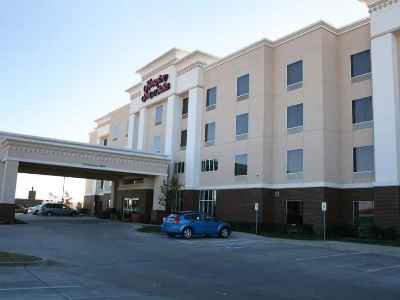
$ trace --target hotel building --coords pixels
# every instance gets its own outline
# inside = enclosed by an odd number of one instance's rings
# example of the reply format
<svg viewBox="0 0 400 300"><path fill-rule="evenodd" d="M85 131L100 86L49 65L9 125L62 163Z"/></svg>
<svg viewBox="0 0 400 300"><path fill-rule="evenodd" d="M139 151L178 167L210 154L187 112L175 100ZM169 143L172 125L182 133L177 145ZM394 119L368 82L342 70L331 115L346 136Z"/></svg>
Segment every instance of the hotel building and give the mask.
<svg viewBox="0 0 400 300"><path fill-rule="evenodd" d="M400 227L400 32L400 0L374 1L366 1L372 16L339 29L321 21L274 41L263 39L222 58L200 51L189 52L173 48L137 70L142 80L128 89L130 103L96 120L97 126L90 135L90 143L108 146L124 147L140 152L151 152L164 155L170 159L169 176L176 175L182 188L175 208L185 210L200 210L203 214L215 215L231 222L244 223L255 222L255 202L259 205L260 222L266 224L322 224L321 202L327 202L328 224L357 224L362 213L372 215L378 227ZM154 178L136 175L121 180L118 184L118 196L111 202L111 185L106 181L88 181L86 189L86 205L100 211L110 207L138 212L143 215L143 222L158 221L165 211L165 203L154 196Z"/></svg>

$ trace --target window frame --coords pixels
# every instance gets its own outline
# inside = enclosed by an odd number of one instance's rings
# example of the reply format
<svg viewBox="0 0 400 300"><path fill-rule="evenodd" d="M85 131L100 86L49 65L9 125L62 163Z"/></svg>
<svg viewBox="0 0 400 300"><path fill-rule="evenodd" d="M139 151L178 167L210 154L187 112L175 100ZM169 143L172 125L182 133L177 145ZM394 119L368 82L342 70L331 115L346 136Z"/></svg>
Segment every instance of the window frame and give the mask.
<svg viewBox="0 0 400 300"><path fill-rule="evenodd" d="M210 173L217 172L219 167L219 164L218 159L207 159L201 161L201 172L204 173Z"/></svg>
<svg viewBox="0 0 400 300"><path fill-rule="evenodd" d="M181 130L180 141L180 149L182 150L186 149L187 145L187 129L183 129L185 130ZM185 136L185 141L184 145L182 144L183 140L183 136ZM184 133L185 131L185 135Z"/></svg>
<svg viewBox="0 0 400 300"><path fill-rule="evenodd" d="M286 167L286 172L288 175L295 174L303 174L304 172L304 149L300 149L300 148L298 149L293 149L287 150ZM301 170L297 170L293 171L289 170L289 154L292 153L301 153Z"/></svg>
<svg viewBox="0 0 400 300"><path fill-rule="evenodd" d="M157 107L156 105L155 112L155 125L157 126L162 124L163 118L163 105L158 105ZM158 118L159 115L159 120Z"/></svg>
<svg viewBox="0 0 400 300"><path fill-rule="evenodd" d="M350 73L352 80L359 78L370 77L372 71L371 60L371 49L368 49L366 50L351 54L350 57L350 63L351 71ZM354 71L355 65L354 58L358 57L357 56L357 55L361 55L365 53L369 53L369 71L365 73L355 74L355 69Z"/></svg>
<svg viewBox="0 0 400 300"><path fill-rule="evenodd" d="M206 97L206 111L208 111L216 109L217 95L217 86L215 86L208 89L207 88ZM213 104L209 104L210 95L212 90L215 90L214 97L214 102Z"/></svg>
<svg viewBox="0 0 400 300"><path fill-rule="evenodd" d="M375 148L374 150L374 145L366 145L364 146L354 146L353 149L353 172L354 174L358 174L367 173L367 174L372 173L375 171L375 159L374 154ZM366 148L371 149L372 153L372 169L367 169L359 170L357 164L357 150L366 149Z"/></svg>
<svg viewBox="0 0 400 300"><path fill-rule="evenodd" d="M199 212L201 217L215 217L216 213L217 197L217 190L200 190L199 195ZM204 209L207 211L211 211L211 215L205 215L203 211Z"/></svg>
<svg viewBox="0 0 400 300"><path fill-rule="evenodd" d="M352 124L354 125L358 125L362 124L369 123L373 122L373 102L372 96L367 96L369 97L365 97L352 100ZM356 109L357 105L356 104L362 101L369 101L371 110L370 112L371 116L371 119L367 120L357 121Z"/></svg>
<svg viewBox="0 0 400 300"><path fill-rule="evenodd" d="M237 140L246 139L248 137L249 131L249 113L247 112L248 113L243 113L236 115L235 126L235 135ZM238 119L243 116L247 116L247 125L246 132L240 133L238 135Z"/></svg>
<svg viewBox="0 0 400 300"><path fill-rule="evenodd" d="M237 77L236 82L236 94L237 100L241 100L246 99L249 97L250 93L250 74L248 73L241 75ZM239 94L239 81L244 78L246 78L247 76L247 93Z"/></svg>
<svg viewBox="0 0 400 300"><path fill-rule="evenodd" d="M246 153L242 153L244 154L239 154L235 155L234 164L234 175L235 177L244 176L248 176L248 154ZM243 165L239 160L240 157L246 157L245 170L245 172L240 172L240 168L243 168L238 164Z"/></svg>
<svg viewBox="0 0 400 300"><path fill-rule="evenodd" d="M184 174L185 172L185 162L183 161L179 161L174 163L174 174Z"/></svg>
<svg viewBox="0 0 400 300"><path fill-rule="evenodd" d="M294 62L290 63L286 65L286 86L288 91L302 87L304 82L304 63L303 59L301 59ZM289 82L289 71L290 67L293 67L299 64L301 64L301 80L294 82Z"/></svg>
<svg viewBox="0 0 400 300"><path fill-rule="evenodd" d="M206 123L204 127L204 141L205 145L213 145L215 144L216 134L216 122L214 121L212 122ZM211 124L213 124L214 132L214 139L210 140L208 138L209 128Z"/></svg>
<svg viewBox="0 0 400 300"><path fill-rule="evenodd" d="M360 223L360 216L359 203L362 202L369 202L373 205L372 206L370 209L372 210L372 217L374 220L375 216L375 201L373 200L353 200L353 225L354 225L358 226ZM356 209L357 207L357 211L356 213Z"/></svg>
<svg viewBox="0 0 400 300"><path fill-rule="evenodd" d="M287 200L286 201L286 224L289 225L303 225L304 223L304 202L301 200L295 200L289 199ZM288 212L289 203L299 203L300 207L300 213L299 217L301 217L301 222L299 223L289 223L288 220L289 215Z"/></svg>
<svg viewBox="0 0 400 300"><path fill-rule="evenodd" d="M159 135L155 135L153 138L153 152L156 153L160 153L162 152L161 149L162 148L161 143L162 145L161 140L161 136ZM156 138L159 142L159 149L157 152L156 145Z"/></svg>
<svg viewBox="0 0 400 300"><path fill-rule="evenodd" d="M189 106L189 99L190 98L186 97L182 99L182 119L186 119L188 118Z"/></svg>
<svg viewBox="0 0 400 300"><path fill-rule="evenodd" d="M303 128L304 124L304 104L302 103L298 103L300 104L291 105L287 107L287 130L293 130ZM296 126L289 127L289 113L290 109L294 109L298 107L301 107L301 125L297 125L296 123ZM297 111L296 111L297 113L299 112Z"/></svg>

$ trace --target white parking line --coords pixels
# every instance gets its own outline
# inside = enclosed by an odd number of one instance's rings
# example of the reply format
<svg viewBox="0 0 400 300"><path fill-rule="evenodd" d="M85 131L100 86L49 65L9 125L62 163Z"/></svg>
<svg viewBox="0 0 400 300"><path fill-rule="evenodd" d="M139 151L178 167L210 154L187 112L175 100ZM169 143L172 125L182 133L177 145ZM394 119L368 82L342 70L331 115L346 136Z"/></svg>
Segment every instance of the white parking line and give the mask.
<svg viewBox="0 0 400 300"><path fill-rule="evenodd" d="M400 268L400 265L395 265L391 266L383 267L380 268L370 269L365 272L369 273L377 272L381 271L393 269L397 269Z"/></svg>
<svg viewBox="0 0 400 300"><path fill-rule="evenodd" d="M45 287L30 287L12 288L0 288L0 292L3 291L11 291L28 290L37 290L54 289L67 289L76 288L80 288L80 286L51 286L47 287L43 286Z"/></svg>
<svg viewBox="0 0 400 300"><path fill-rule="evenodd" d="M340 257L356 255L368 254L364 252L357 252L355 253L348 253L334 254L330 255L320 256L305 258L296 258L296 261L302 261L313 260L329 258L334 257Z"/></svg>

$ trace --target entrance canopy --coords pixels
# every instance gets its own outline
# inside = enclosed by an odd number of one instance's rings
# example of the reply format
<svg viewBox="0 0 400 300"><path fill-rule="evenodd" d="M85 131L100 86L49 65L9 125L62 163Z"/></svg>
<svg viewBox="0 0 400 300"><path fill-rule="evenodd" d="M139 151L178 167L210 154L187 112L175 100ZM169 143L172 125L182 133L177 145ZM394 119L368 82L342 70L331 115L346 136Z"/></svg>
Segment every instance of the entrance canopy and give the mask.
<svg viewBox="0 0 400 300"><path fill-rule="evenodd" d="M153 176L162 178L168 176L169 159L165 156L135 151L123 148L115 148L89 144L10 133L0 131L0 222L6 210L10 214L9 208L14 205L17 173L25 173L60 176L94 179L117 180L127 176L136 174Z"/></svg>

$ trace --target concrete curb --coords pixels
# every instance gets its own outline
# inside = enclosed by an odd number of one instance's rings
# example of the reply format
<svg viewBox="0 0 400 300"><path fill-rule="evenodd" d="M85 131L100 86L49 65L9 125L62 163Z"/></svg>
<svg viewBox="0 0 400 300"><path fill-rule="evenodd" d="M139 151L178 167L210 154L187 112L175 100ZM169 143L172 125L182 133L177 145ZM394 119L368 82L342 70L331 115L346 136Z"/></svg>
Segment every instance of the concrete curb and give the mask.
<svg viewBox="0 0 400 300"><path fill-rule="evenodd" d="M33 261L19 262L0 262L0 267L11 266L23 266L38 265L43 264L47 262L47 260L41 258L41 259Z"/></svg>

